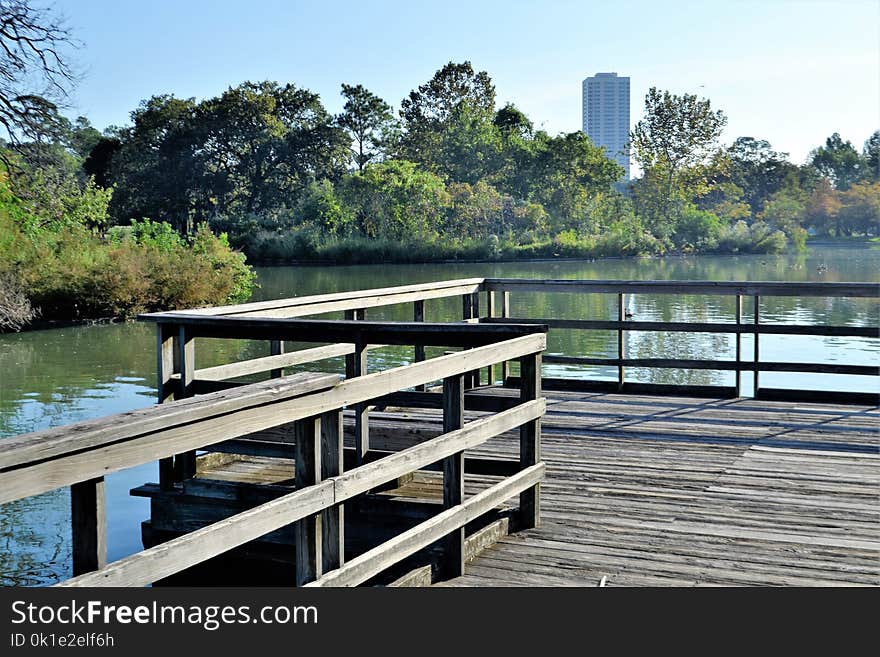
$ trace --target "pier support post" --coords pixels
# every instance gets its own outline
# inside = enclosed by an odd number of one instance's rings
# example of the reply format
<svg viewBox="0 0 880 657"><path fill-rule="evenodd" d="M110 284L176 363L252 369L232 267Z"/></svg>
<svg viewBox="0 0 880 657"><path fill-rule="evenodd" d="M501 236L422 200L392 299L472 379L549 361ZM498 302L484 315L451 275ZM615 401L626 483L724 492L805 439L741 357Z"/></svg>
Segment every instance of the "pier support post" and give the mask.
<svg viewBox="0 0 880 657"><path fill-rule="evenodd" d="M534 354L520 358L520 402L535 400L541 397L541 354ZM521 469L537 464L541 459L540 441L541 435L540 418L529 422L520 427L520 465ZM524 491L520 494L520 528L527 529L539 526L540 520L540 484L536 484L531 488Z"/></svg>
<svg viewBox="0 0 880 657"><path fill-rule="evenodd" d="M460 428L464 425L464 375L457 375L443 379L443 428L444 434ZM462 451L443 459L443 509L449 509L462 503L464 498L464 452ZM465 527L453 531L445 538L440 570L441 578L447 579L463 575L465 563Z"/></svg>
<svg viewBox="0 0 880 657"><path fill-rule="evenodd" d="M413 302L413 322L424 322L424 308L425 310L424 300L417 300ZM414 347L414 362L420 362L424 361L426 357L425 348L424 344L416 344ZM426 387L425 384L421 384L415 387L417 391L425 391Z"/></svg>
<svg viewBox="0 0 880 657"><path fill-rule="evenodd" d="M624 293L618 293L618 322L624 322L626 318L626 299ZM625 353L624 330L619 327L617 338L617 346L618 358L621 362L625 357ZM618 364L618 391L622 393L624 389L625 371L623 364Z"/></svg>
<svg viewBox="0 0 880 657"><path fill-rule="evenodd" d="M488 290L486 294L487 298L487 316L490 318L496 317L495 310L495 301L496 293L492 290ZM495 384L495 380L496 366L493 364L488 366L487 371L487 382L490 386Z"/></svg>
<svg viewBox="0 0 880 657"><path fill-rule="evenodd" d="M755 399L759 398L759 363L760 359L759 350L759 332L754 332L754 354L753 358L754 362L753 381L753 396ZM754 324L756 328L759 325L760 317L760 297L757 295L754 296Z"/></svg>
<svg viewBox="0 0 880 657"><path fill-rule="evenodd" d="M343 439L342 410L323 413L320 418L320 464L321 468L320 475L321 480L340 475L343 471ZM344 504L338 504L323 511L321 515L321 527L322 573L341 567L344 562Z"/></svg>
<svg viewBox="0 0 880 657"><path fill-rule="evenodd" d="M364 403L354 404L355 422L355 429L356 465L362 465L369 448L369 427L368 406ZM355 352L346 356L346 378L351 378L367 374L367 344L358 339L355 344ZM345 319L350 320L362 321L367 317L364 309L345 311Z"/></svg>
<svg viewBox="0 0 880 657"><path fill-rule="evenodd" d="M501 316L503 318L510 318L510 294L508 290L504 290L502 293ZM501 363L501 373L502 385L504 385L509 375L509 364L506 360Z"/></svg>
<svg viewBox="0 0 880 657"><path fill-rule="evenodd" d="M176 370L179 375L179 385L177 398L182 399L194 396L193 384L195 369L195 342L193 337L187 334L185 327L181 326L176 341L175 351L177 355ZM175 456L174 470L176 480L181 482L194 476L196 472L196 456L195 451L188 451Z"/></svg>
<svg viewBox="0 0 880 657"><path fill-rule="evenodd" d="M322 471L321 460L322 452L321 445L322 423L320 415L294 422L295 444L295 487L297 490L319 483ZM322 540L323 536L322 519L322 512L299 520L294 524L296 559L296 585L301 586L318 578L322 573Z"/></svg>
<svg viewBox="0 0 880 657"><path fill-rule="evenodd" d="M742 397L742 372L741 368L742 356L742 334L737 331L735 344L736 354L736 361L737 365L735 386L736 388L736 397ZM742 318L743 298L741 294L736 295L735 317L735 321L738 326L742 323Z"/></svg>
<svg viewBox="0 0 880 657"><path fill-rule="evenodd" d="M175 386L172 376L175 370L175 332L171 326L163 323L158 323L157 330L157 402L161 404L174 399L175 391ZM174 457L159 459L159 481L161 490L171 490L174 486Z"/></svg>
<svg viewBox="0 0 880 657"><path fill-rule="evenodd" d="M105 485L103 477L93 479L70 485L71 507L73 576L96 570L106 565L107 561L106 530L106 508Z"/></svg>
<svg viewBox="0 0 880 657"><path fill-rule="evenodd" d="M284 341L276 340L272 340L270 343L270 355L274 356L284 354ZM283 367L278 369L274 369L270 371L270 378L279 378L283 376Z"/></svg>

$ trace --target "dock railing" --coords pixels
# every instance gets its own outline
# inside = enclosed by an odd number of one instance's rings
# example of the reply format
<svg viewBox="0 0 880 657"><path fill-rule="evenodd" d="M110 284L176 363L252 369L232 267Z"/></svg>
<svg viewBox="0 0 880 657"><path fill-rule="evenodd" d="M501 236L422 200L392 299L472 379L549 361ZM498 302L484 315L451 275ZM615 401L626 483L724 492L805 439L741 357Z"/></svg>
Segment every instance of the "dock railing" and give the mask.
<svg viewBox="0 0 880 657"><path fill-rule="evenodd" d="M496 279L486 278L482 286L489 299L489 315L481 321L496 324L534 322L548 326L552 332L560 330L615 331L617 335L617 357L595 357L578 354L546 354L543 362L588 366L617 367L617 381L579 380L545 380L545 387L565 386L586 390L640 394L680 394L716 397L742 397L743 373L752 372L754 398L766 400L811 401L877 404L877 392L845 392L834 390L805 390L761 387L760 374L764 372L788 372L879 376L880 370L877 365L843 364L835 362L813 363L761 360L760 335L781 335L852 337L880 339L880 326L761 323L761 302L768 297L880 298L880 283L808 282L746 282ZM735 319L733 323L648 321L633 320L626 317L627 297L638 294L672 295L735 296ZM735 359L683 359L671 354L648 358L631 358L626 353L625 333L634 331L732 334L735 340ZM604 294L616 296L616 319L568 319L513 316L510 309L511 293L536 292L546 294ZM735 371L735 386L706 386L639 383L625 380L625 371L627 367ZM752 358L747 361L742 338L744 334L753 336ZM751 322L745 322L743 316L744 301L747 297L751 302ZM500 296L500 309L496 309L495 296ZM507 368L502 365L503 378L507 380Z"/></svg>
<svg viewBox="0 0 880 657"><path fill-rule="evenodd" d="M160 367L160 376L182 396L192 381L191 341L197 336L245 337L304 341L310 336L326 341L343 337L360 353L370 343L458 346L465 350L375 373L362 373L342 381L334 374L302 373L178 400L132 412L11 438L0 442L0 504L70 485L75 577L62 584L69 586L140 586L156 582L295 522L297 584L349 586L363 583L401 560L440 540L443 546L440 574L447 578L464 572L464 526L512 497L519 496L518 527L528 528L539 523L539 483L545 470L540 458L540 420L545 407L540 384L540 358L546 344L546 327L408 324L237 318L221 319L195 314L175 317L180 362L184 363L176 380ZM295 462L295 491L107 565L104 477L110 473L159 459L167 465L174 455L189 455L249 441L259 444L261 435L279 427L290 428L292 439L273 444ZM443 471L443 511L346 563L344 557L344 503L398 477L440 463ZM358 444L354 468L346 471L342 426L342 408L366 408L369 403L442 380L442 393L422 392L421 402L443 407L443 434L397 453L369 452L368 444ZM500 411L464 424L465 378L472 371L513 359L520 360L523 375L519 399L498 400ZM519 427L520 455L519 461L465 460L464 451ZM501 482L465 499L464 475L474 469L504 477ZM164 328L160 320L160 356L173 365L173 354L166 349ZM187 458L176 463L178 471L186 465ZM178 486L172 478L165 485Z"/></svg>

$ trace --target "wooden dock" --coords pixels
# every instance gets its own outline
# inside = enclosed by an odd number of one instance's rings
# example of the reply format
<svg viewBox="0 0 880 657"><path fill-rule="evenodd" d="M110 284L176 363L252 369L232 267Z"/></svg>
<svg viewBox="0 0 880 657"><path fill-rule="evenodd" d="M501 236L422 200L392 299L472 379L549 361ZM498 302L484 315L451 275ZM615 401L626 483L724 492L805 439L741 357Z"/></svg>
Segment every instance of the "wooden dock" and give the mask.
<svg viewBox="0 0 880 657"><path fill-rule="evenodd" d="M778 585L807 586L880 584L880 408L740 400L721 400L561 392L548 392L548 409L543 421L542 456L548 470L542 485L542 526L504 537L467 566L465 575L442 584L453 586L595 586L604 580L608 586Z"/></svg>
<svg viewBox="0 0 880 657"><path fill-rule="evenodd" d="M157 324L157 406L0 441L0 503L70 486L74 577L65 586L142 586L148 584L287 584L301 586L415 586L880 585L880 411L877 391L850 392L768 388L760 384L761 371L880 376L877 364L769 362L760 358L760 335L807 335L880 339L878 326L761 323L761 296L880 298L880 285L872 283L750 283L466 279L144 316ZM107 564L105 475L158 459L160 479L132 491L151 499L151 513L142 526L145 550ZM624 315L627 293L734 295L736 315L733 323L629 322ZM629 331L728 333L735 337L735 359L628 358L623 337ZM510 312L510 293L520 291L616 295L618 319L514 318ZM207 338L268 340L271 356L197 369L196 341ZM733 371L734 386L654 385L626 380L626 367ZM615 331L618 354L545 354L548 330ZM617 368L617 381L542 377L542 362ZM369 372L367 353L383 344L412 348L412 363ZM425 302L446 297L461 297L461 322L425 323ZM412 303L413 322L367 321L369 308ZM344 376L287 369L345 356ZM751 374L753 397L742 397L742 376ZM741 339L753 335L753 352L747 359ZM743 299L751 297L751 322L743 317ZM426 347L440 347L443 355L427 358ZM240 380L255 375L270 377L258 382ZM345 319L314 319L341 312Z"/></svg>

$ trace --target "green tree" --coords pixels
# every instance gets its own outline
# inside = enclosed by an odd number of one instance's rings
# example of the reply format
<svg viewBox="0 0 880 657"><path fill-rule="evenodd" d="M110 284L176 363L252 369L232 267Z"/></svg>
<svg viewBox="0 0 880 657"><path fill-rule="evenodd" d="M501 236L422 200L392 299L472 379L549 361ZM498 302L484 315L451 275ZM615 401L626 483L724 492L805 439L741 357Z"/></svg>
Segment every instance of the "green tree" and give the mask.
<svg viewBox="0 0 880 657"><path fill-rule="evenodd" d="M380 163L368 165L363 173L355 173L344 180L343 194L347 201L355 210L357 224L362 235L373 238L377 237L405 242L435 238L449 202L449 197L442 179L430 172L421 169L417 163L399 160L386 160Z"/></svg>
<svg viewBox="0 0 880 657"><path fill-rule="evenodd" d="M474 111L483 111L490 114L494 112L495 98L495 89L490 77L485 71L475 72L470 61L459 63L450 62L437 71L431 80L412 91L401 103L400 115L404 131L399 146L401 157L431 166L437 159L437 153L443 131L458 108L465 103Z"/></svg>
<svg viewBox="0 0 880 657"><path fill-rule="evenodd" d="M112 156L108 182L116 185L117 190L111 203L111 215L126 223L132 219L147 217L168 222L181 232L190 230L198 214L199 196L204 197L210 194L205 188L204 173L200 158L199 117L195 99L180 99L170 95L161 95L145 100L131 114L132 126L118 130L116 137L121 145Z"/></svg>
<svg viewBox="0 0 880 657"><path fill-rule="evenodd" d="M880 181L880 130L876 130L866 141L863 150L863 156L865 164L865 175L868 180Z"/></svg>
<svg viewBox="0 0 880 657"><path fill-rule="evenodd" d="M845 190L860 178L862 160L857 150L849 141L843 141L839 133L835 133L827 139L825 145L813 150L810 157L810 162L819 172L833 183L836 189Z"/></svg>
<svg viewBox="0 0 880 657"><path fill-rule="evenodd" d="M637 123L630 137L635 159L646 173L641 185L642 211L650 209L649 224L653 229L658 229L665 222L675 223L678 213L696 193L686 175L689 169L709 165L717 155L717 143L727 119L721 110L713 111L709 100L687 94L680 96L652 87L646 96L644 118ZM651 203L645 202L651 196Z"/></svg>
<svg viewBox="0 0 880 657"><path fill-rule="evenodd" d="M338 123L347 130L356 146L352 151L358 170L362 172L365 166L382 154L384 146L393 127L393 118L390 105L361 85L352 86L342 83L342 94L346 99L342 114L337 119Z"/></svg>
<svg viewBox="0 0 880 657"><path fill-rule="evenodd" d="M727 150L730 161L729 179L742 190L744 202L748 203L753 213L760 212L766 200L783 186L787 177L793 174L798 168L787 160L789 154L774 151L769 142L749 137L738 137Z"/></svg>

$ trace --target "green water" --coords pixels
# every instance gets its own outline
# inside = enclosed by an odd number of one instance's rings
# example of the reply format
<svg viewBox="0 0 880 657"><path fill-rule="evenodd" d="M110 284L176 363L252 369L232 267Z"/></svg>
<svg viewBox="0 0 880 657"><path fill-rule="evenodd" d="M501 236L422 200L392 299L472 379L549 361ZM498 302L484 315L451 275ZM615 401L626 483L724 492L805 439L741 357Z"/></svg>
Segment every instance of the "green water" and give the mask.
<svg viewBox="0 0 880 657"><path fill-rule="evenodd" d="M131 323L69 328L0 335L0 438L106 415L152 404L155 398L155 337L151 325ZM253 299L260 300L477 276L500 277L593 279L761 281L880 281L880 250L857 247L816 247L801 255L562 261L520 263L260 268L260 288ZM70 576L69 501L67 489L0 506L0 584L45 585ZM128 495L129 488L157 479L156 465L151 464L111 475L107 480L109 558L113 560L141 549L139 522L149 515L148 502ZM761 359L858 364L880 364L880 339L767 336L761 338ZM878 323L878 303L874 300L777 298L762 301L761 321L777 323L823 323L865 325ZM626 348L629 357L729 358L734 356L732 336L714 334L628 333ZM637 295L627 305L635 320L696 321L734 321L734 298ZM603 320L616 317L616 295L512 294L512 316ZM616 356L616 334L608 332L556 331L549 336L548 352L588 356ZM762 386L844 390L877 390L874 377L762 373ZM267 344L240 341L198 340L195 365L202 367L269 354ZM627 369L627 379L663 383L732 384L733 373ZM616 378L616 369L547 365L545 376ZM426 321L446 321L460 318L460 299L427 301ZM409 361L410 349L389 348L370 353L371 371ZM412 307L408 305L370 310L369 319L411 320ZM321 363L324 369L340 372L342 359ZM752 346L748 337L744 339L744 354L750 354ZM750 321L752 310L747 300L744 320Z"/></svg>

